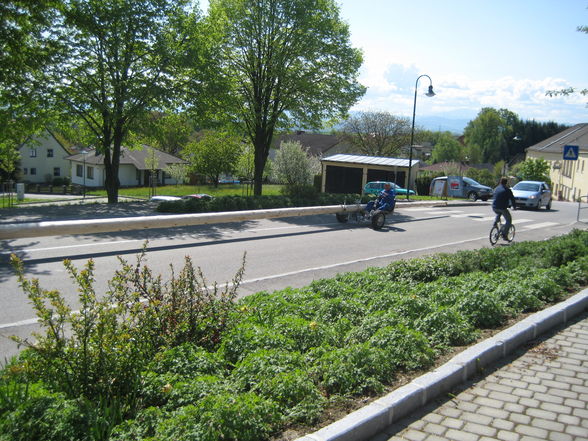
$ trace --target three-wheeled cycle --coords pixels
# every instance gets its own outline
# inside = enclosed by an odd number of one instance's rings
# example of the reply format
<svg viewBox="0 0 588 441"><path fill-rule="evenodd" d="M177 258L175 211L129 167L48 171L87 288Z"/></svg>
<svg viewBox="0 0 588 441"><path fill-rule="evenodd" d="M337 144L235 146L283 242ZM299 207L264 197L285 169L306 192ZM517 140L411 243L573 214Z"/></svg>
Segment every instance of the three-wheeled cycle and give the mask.
<svg viewBox="0 0 588 441"><path fill-rule="evenodd" d="M374 230L380 230L385 225L386 217L392 214L394 210L394 206L392 209L380 209L382 205L378 199L374 202L373 209L367 209L368 205L363 205L360 201L356 201L357 209L351 213L337 213L336 217L339 223L347 223L350 218L358 223L369 222Z"/></svg>

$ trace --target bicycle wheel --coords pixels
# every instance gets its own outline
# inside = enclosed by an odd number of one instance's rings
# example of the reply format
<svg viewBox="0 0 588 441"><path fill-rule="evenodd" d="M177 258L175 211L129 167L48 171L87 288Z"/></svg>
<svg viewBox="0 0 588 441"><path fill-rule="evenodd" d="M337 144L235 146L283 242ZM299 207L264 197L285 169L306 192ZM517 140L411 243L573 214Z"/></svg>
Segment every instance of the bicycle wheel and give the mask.
<svg viewBox="0 0 588 441"><path fill-rule="evenodd" d="M506 236L505 240L508 242L512 242L515 236L515 226L512 224L511 224Z"/></svg>
<svg viewBox="0 0 588 441"><path fill-rule="evenodd" d="M385 222L385 214L381 211L378 210L372 214L371 223L372 223L372 227L374 230L378 230L382 228L384 226Z"/></svg>
<svg viewBox="0 0 588 441"><path fill-rule="evenodd" d="M500 225L495 224L491 229L490 231L489 238L491 245L494 246L498 241L500 237Z"/></svg>

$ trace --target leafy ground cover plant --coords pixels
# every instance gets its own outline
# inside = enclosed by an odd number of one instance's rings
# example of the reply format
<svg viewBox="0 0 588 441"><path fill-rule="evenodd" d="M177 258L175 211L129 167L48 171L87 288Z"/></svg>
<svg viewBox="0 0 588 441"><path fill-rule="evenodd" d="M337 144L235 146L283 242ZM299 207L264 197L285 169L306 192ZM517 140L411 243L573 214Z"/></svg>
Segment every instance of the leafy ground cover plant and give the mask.
<svg viewBox="0 0 588 441"><path fill-rule="evenodd" d="M375 396L394 385L395 378L426 369L452 347L472 344L484 330L502 326L524 312L535 311L560 300L579 287L588 285L588 231L575 231L567 235L540 242L513 244L507 247L429 256L317 281L304 288L257 293L236 302L233 288L205 292L206 282L190 261L167 285L142 264L140 255L134 265L122 261L106 296L100 296L92 290L92 263L80 271L65 263L80 289L82 309L73 313L56 292L44 292L35 281L25 280L21 264L15 262L21 283L38 312L46 333L0 372L0 432L2 441L23 439L154 440L265 440L289 427L316 424L325 410L360 397ZM106 348L115 348L116 356L106 353ZM231 287L239 284L241 271Z"/></svg>

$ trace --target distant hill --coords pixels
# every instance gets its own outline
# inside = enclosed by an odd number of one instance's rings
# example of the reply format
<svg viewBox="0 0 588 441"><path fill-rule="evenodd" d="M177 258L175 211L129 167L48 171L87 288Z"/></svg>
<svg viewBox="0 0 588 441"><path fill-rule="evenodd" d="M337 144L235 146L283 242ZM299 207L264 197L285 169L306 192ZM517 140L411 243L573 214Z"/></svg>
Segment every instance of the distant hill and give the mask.
<svg viewBox="0 0 588 441"><path fill-rule="evenodd" d="M449 118L430 116L422 116L417 118L415 124L418 126L431 131L449 131L456 134L461 135L471 119L461 118Z"/></svg>

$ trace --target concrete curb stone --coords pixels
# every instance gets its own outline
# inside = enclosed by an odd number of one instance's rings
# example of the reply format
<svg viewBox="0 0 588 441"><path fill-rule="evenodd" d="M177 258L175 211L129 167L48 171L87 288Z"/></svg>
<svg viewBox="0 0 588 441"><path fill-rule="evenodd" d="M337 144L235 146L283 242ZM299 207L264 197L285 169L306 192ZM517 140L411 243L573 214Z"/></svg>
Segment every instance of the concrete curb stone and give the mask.
<svg viewBox="0 0 588 441"><path fill-rule="evenodd" d="M410 383L369 404L322 429L297 439L296 441L351 441L366 440L376 435L390 425L420 408L441 394L449 391L458 385L467 381L483 368L513 352L519 347L558 325L563 324L588 309L588 288L580 292L566 300L526 318L509 328L463 351L438 368L417 378Z"/></svg>

